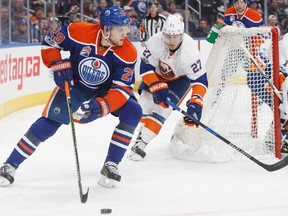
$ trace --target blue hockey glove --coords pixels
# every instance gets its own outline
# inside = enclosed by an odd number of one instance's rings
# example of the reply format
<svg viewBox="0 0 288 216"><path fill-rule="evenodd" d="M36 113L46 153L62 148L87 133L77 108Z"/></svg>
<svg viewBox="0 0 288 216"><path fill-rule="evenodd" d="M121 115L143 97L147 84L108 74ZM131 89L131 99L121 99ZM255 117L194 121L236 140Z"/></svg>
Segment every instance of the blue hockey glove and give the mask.
<svg viewBox="0 0 288 216"><path fill-rule="evenodd" d="M168 85L164 82L158 81L153 83L152 83L149 88L150 92L153 94L153 100L155 104L158 104L165 108L168 108L169 106L166 102L167 99L169 95L169 90Z"/></svg>
<svg viewBox="0 0 288 216"><path fill-rule="evenodd" d="M110 111L110 108L108 102L104 99L99 97L97 98L92 100L88 103L82 104L80 108L85 114L86 112L85 116L80 119L79 120L80 123L88 123L97 119L98 118L108 115Z"/></svg>
<svg viewBox="0 0 288 216"><path fill-rule="evenodd" d="M54 80L57 86L58 86L62 89L65 89L64 85L65 81L68 81L70 89L74 84L73 79L73 72L71 63L68 59L64 59L59 61L53 62L53 63L51 68L53 72Z"/></svg>
<svg viewBox="0 0 288 216"><path fill-rule="evenodd" d="M192 96L192 98L191 99L187 101L186 106L187 104L187 114L194 117L199 121L200 121L202 114L203 102L202 98L201 98L197 96ZM184 117L184 119L185 125L192 126L197 125L197 123L196 123L192 120L187 117Z"/></svg>

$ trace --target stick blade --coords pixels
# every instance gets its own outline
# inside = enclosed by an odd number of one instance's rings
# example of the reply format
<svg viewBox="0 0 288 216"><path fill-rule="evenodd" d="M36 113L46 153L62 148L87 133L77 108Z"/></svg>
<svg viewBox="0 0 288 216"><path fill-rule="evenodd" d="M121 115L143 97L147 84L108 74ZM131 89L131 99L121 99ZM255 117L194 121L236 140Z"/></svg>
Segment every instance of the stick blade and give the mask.
<svg viewBox="0 0 288 216"><path fill-rule="evenodd" d="M89 188L88 188L86 193L84 194L80 194L80 197L81 203L86 203L88 198Z"/></svg>
<svg viewBox="0 0 288 216"><path fill-rule="evenodd" d="M265 168L267 171L271 172L276 171L283 168L288 165L288 156L285 157L285 158L274 164L269 165L263 164L265 165L261 167Z"/></svg>

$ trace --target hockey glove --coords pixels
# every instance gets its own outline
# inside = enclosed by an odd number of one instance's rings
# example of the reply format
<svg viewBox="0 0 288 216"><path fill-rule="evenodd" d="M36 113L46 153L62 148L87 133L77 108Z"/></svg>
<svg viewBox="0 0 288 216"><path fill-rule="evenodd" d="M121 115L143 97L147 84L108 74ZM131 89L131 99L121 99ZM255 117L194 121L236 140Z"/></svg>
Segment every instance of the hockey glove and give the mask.
<svg viewBox="0 0 288 216"><path fill-rule="evenodd" d="M149 88L150 91L153 95L153 100L155 104L158 104L165 108L168 108L169 106L166 102L167 97L168 99L169 94L169 90L168 85L164 82L159 81L152 83Z"/></svg>
<svg viewBox="0 0 288 216"><path fill-rule="evenodd" d="M64 59L59 61L53 62L53 63L51 68L53 72L54 80L57 86L58 86L62 89L64 89L64 85L65 81L68 81L70 89L74 84L73 79L73 72L71 63L68 59Z"/></svg>
<svg viewBox="0 0 288 216"><path fill-rule="evenodd" d="M192 96L192 98L186 103L187 107L187 114L194 117L199 121L200 121L202 114L203 102L202 98L201 98L197 96ZM193 126L198 123L194 121L185 116L184 119L185 125L192 126Z"/></svg>
<svg viewBox="0 0 288 216"><path fill-rule="evenodd" d="M97 119L98 118L108 115L110 111L110 108L108 102L104 99L99 97L97 98L92 100L88 103L83 104L80 108L85 114L85 116L80 119L79 120L80 123L88 123Z"/></svg>

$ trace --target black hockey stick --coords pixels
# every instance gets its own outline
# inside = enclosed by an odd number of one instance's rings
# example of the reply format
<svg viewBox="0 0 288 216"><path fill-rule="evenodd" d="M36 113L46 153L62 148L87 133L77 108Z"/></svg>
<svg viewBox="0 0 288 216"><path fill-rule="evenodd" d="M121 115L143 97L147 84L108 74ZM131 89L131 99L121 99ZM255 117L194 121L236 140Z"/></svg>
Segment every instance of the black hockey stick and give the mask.
<svg viewBox="0 0 288 216"><path fill-rule="evenodd" d="M75 157L76 163L77 174L78 184L80 196L81 203L86 203L88 197L89 189L88 187L86 194L83 194L82 183L81 177L79 160L77 147L76 134L75 127L73 119L73 113L72 106L71 102L69 85L67 81L65 81L65 91L69 114L70 121L71 125L72 134L74 150Z"/></svg>
<svg viewBox="0 0 288 216"><path fill-rule="evenodd" d="M288 165L288 156L276 163L271 165L265 164L255 158L242 149L237 146L210 128L201 122L199 121L194 117L189 115L183 110L168 99L167 102L171 107L175 109L181 113L185 116L194 121L194 122L202 127L210 133L218 138L236 150L245 156L252 161L268 171L270 171L270 172L278 170Z"/></svg>

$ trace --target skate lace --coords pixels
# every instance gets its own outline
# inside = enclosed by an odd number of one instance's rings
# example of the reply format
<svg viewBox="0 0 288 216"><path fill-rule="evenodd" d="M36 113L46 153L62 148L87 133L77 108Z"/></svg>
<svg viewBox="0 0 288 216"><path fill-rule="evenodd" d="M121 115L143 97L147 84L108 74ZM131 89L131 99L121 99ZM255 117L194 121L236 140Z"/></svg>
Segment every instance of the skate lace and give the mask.
<svg viewBox="0 0 288 216"><path fill-rule="evenodd" d="M146 144L141 140L140 140L137 142L136 143L134 147L136 148L137 147L142 150L144 150L146 146Z"/></svg>
<svg viewBox="0 0 288 216"><path fill-rule="evenodd" d="M117 164L116 164L112 162L106 162L105 164L106 168L110 171L109 172L113 173L118 174L118 168Z"/></svg>
<svg viewBox="0 0 288 216"><path fill-rule="evenodd" d="M8 173L9 175L14 176L15 170L10 164L5 164L0 168L0 172L4 173Z"/></svg>

